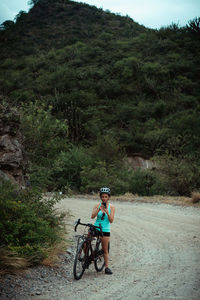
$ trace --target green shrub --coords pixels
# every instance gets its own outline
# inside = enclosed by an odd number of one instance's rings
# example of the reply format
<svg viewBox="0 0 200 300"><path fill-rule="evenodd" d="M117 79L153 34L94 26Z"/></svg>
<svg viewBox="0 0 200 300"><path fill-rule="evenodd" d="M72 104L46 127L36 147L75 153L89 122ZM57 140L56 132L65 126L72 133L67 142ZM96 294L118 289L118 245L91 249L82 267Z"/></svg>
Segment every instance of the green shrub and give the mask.
<svg viewBox="0 0 200 300"><path fill-rule="evenodd" d="M122 194L128 192L129 186L129 173L128 169L124 165L124 153L122 148L117 141L112 135L106 134L98 137L96 143L88 149L88 154L90 158L89 163L84 165L81 170L80 175L81 184L80 191L85 193L89 193L93 191L98 191L101 186L108 186L112 189L112 194Z"/></svg>
<svg viewBox="0 0 200 300"><path fill-rule="evenodd" d="M94 167L91 165L83 167L82 170L80 174L81 182L81 186L80 191L82 192L89 193L93 191L98 191L101 186L108 186L108 173L106 169L106 165L105 162L97 162L96 166Z"/></svg>
<svg viewBox="0 0 200 300"><path fill-rule="evenodd" d="M66 152L62 151L57 157L54 163L54 164L51 175L52 181L54 181L54 188L62 190L64 192L66 192L66 187L75 190L80 190L81 183L81 179L80 174L82 169L87 166L92 164L92 158L88 152L88 149L80 146L71 145L69 148Z"/></svg>
<svg viewBox="0 0 200 300"><path fill-rule="evenodd" d="M50 189L54 187L51 186L55 184L54 183L51 177L52 169L45 166L38 165L35 163L29 163L29 173L30 173L29 177L30 185L46 191Z"/></svg>
<svg viewBox="0 0 200 300"><path fill-rule="evenodd" d="M92 156L93 156L95 160L98 160L106 162L106 165L111 165L115 164L116 165L120 165L120 162L122 162L124 155L124 153L117 140L111 135L107 134L107 135L98 136L97 140L95 145L90 148L90 152Z"/></svg>
<svg viewBox="0 0 200 300"><path fill-rule="evenodd" d="M56 197L50 197L52 198L43 197L41 193L33 188L20 191L15 186L8 182L0 181L0 188L1 192L0 197L0 244L6 249L11 250L17 254L18 256L27 258L33 263L40 262L45 256L46 258L48 248L55 244L55 243L61 239L61 233L64 229L64 221L65 213L59 215L54 212L54 205L60 200Z"/></svg>
<svg viewBox="0 0 200 300"><path fill-rule="evenodd" d="M193 191L198 189L200 185L200 168L198 160L194 157L184 156L186 157L180 155L176 157L171 154L165 154L165 155L154 157L157 162L157 171L160 177L160 179L166 190L168 194L173 195L190 196Z"/></svg>
<svg viewBox="0 0 200 300"><path fill-rule="evenodd" d="M21 116L21 127L23 131L25 138L24 144L27 152L31 161L43 166L47 167L52 166L52 160L54 160L60 152L67 149L68 143L67 137L68 135L68 129L67 125L65 121L56 119L51 113L52 107L45 107L45 105L40 104L38 102L34 103L31 103L25 106L24 107Z"/></svg>
<svg viewBox="0 0 200 300"><path fill-rule="evenodd" d="M129 174L128 170L121 168L113 168L113 169L110 173L109 180L108 180L110 188L111 188L112 192L112 194L117 195L124 194L129 191L129 182L128 180Z"/></svg>
<svg viewBox="0 0 200 300"><path fill-rule="evenodd" d="M128 172L125 168L120 168L115 165L106 166L106 163L101 161L102 162L97 162L95 166L87 166L83 168L80 175L81 175L81 192L89 193L93 191L98 191L101 186L108 186L111 188L112 194L123 194L128 191L129 187L128 178Z"/></svg>
<svg viewBox="0 0 200 300"><path fill-rule="evenodd" d="M96 145L89 148L72 145L68 148L68 151L62 151L55 160L52 175L52 181L54 177L56 188L65 191L65 186L69 187L73 190L77 190L83 192L89 192L98 190L101 185L109 185L117 193L123 193L128 187L128 183L126 183L122 175L123 158L121 149L117 143L113 138L106 135L106 136L97 139Z"/></svg>
<svg viewBox="0 0 200 300"><path fill-rule="evenodd" d="M32 185L42 188L45 190L51 190L55 189L60 185L56 183L56 178L54 175L54 161L57 161L61 151L67 151L68 147L68 141L67 137L68 133L68 127L65 121L56 119L51 113L52 107L46 107L37 102L35 103L29 103L28 105L24 106L21 115L21 128L25 137L24 144L27 156L29 160L29 168L28 172L30 175L30 180Z"/></svg>
<svg viewBox="0 0 200 300"><path fill-rule="evenodd" d="M132 171L129 178L129 192L143 196L149 196L157 194L161 194L165 193L165 191L164 187L155 172L148 170L137 169Z"/></svg>

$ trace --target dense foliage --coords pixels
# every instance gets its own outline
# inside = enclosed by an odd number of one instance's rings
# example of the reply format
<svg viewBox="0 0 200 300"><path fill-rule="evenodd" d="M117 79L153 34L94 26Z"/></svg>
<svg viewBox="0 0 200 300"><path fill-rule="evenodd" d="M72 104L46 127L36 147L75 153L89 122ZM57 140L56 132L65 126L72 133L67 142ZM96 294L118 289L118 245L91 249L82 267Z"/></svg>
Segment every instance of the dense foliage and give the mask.
<svg viewBox="0 0 200 300"><path fill-rule="evenodd" d="M17 15L15 24L9 21L4 22L0 34L0 93L7 98L11 106L19 107L22 115L22 126L25 136L25 143L29 160L29 171L33 184L41 183L48 189L74 190L84 192L96 191L101 184L109 184L115 193L122 193L128 191L145 195L156 193L187 194L198 187L197 172L189 180L187 176L188 168L181 168L180 172L186 178L181 185L174 185L169 168L170 163L162 164L162 169L158 162L167 161L179 162L181 165L190 163L196 165L189 171L194 173L199 167L200 120L200 35L199 18L190 21L186 27L179 28L176 24L157 30L150 30L134 22L128 17L112 14L92 6L71 1L31 0L32 6L29 13L22 12ZM140 171L135 172L126 168L124 162L125 156L134 153L139 153L149 158L156 155L159 167L156 172ZM158 170L162 171L163 177L157 174Z"/></svg>
<svg viewBox="0 0 200 300"><path fill-rule="evenodd" d="M15 256L26 258L30 265L37 263L46 257L49 248L61 239L61 232L64 228L63 218L66 215L62 214L58 215L55 211L54 206L58 199L58 197L49 197L44 198L41 192L37 191L34 189L28 189L20 191L14 186L8 182L1 181L0 184L0 242L1 246L0 257L0 270L10 265L5 266L2 261L2 253L14 253Z"/></svg>
<svg viewBox="0 0 200 300"><path fill-rule="evenodd" d="M15 21L5 21L0 27L0 112L1 122L12 122L16 116L24 136L24 146L26 162L26 172L29 188L21 191L7 182L0 181L0 244L0 269L11 264L13 255L25 258L32 263L37 263L45 257L49 249L60 237L60 231L63 227L63 215L56 215L54 209L57 199L43 197L39 189L43 191L82 192L86 193L95 192L103 185L108 185L114 194L130 193L147 196L156 194L189 195L200 188L200 76L200 18L189 21L188 25L181 28L176 24L157 30L148 29L136 23L127 16L123 17L89 5L67 0L30 0L31 8L28 13L21 11L16 17ZM127 155L138 153L145 157L154 159L155 170L134 170L127 165Z"/></svg>
<svg viewBox="0 0 200 300"><path fill-rule="evenodd" d="M108 11L104 12L102 9L98 9L94 6L89 6L89 5L67 0L41 0L37 1L29 1L32 7L28 13L20 11L15 18L16 22L10 21L5 21L0 28L3 29L0 33L1 42L0 45L0 56L6 58L11 56L16 57L33 54L33 53L37 55L40 51L44 52L52 48L60 49L65 46L74 44L81 41L88 42L94 39L103 32L114 35L116 39L121 39L133 37L146 30L145 27L134 22L128 17L117 16Z"/></svg>

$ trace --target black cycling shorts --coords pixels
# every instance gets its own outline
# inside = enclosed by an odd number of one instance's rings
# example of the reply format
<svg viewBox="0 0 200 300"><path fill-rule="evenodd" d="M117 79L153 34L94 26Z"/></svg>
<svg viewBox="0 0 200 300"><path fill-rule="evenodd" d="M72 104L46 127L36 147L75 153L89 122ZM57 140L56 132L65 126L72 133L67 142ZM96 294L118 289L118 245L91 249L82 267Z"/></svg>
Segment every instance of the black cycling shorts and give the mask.
<svg viewBox="0 0 200 300"><path fill-rule="evenodd" d="M91 230L89 229L88 231L90 235L95 236L99 235L100 236L101 236L101 232L98 230L93 231L95 230ZM102 232L103 233L103 237L104 236L110 237L110 232Z"/></svg>
<svg viewBox="0 0 200 300"><path fill-rule="evenodd" d="M105 236L109 237L110 236L110 232L103 232L103 236Z"/></svg>
<svg viewBox="0 0 200 300"><path fill-rule="evenodd" d="M110 232L102 232L103 234L103 236L110 237ZM98 230L97 234L101 236L100 230L99 232Z"/></svg>

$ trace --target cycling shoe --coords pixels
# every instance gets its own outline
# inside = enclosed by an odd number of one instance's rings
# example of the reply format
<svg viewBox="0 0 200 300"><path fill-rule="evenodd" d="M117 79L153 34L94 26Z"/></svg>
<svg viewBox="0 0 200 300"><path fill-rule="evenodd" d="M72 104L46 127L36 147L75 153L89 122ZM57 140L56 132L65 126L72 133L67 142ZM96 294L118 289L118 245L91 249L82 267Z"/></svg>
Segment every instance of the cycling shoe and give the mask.
<svg viewBox="0 0 200 300"><path fill-rule="evenodd" d="M109 268L105 268L105 274L110 275L112 274L112 272Z"/></svg>

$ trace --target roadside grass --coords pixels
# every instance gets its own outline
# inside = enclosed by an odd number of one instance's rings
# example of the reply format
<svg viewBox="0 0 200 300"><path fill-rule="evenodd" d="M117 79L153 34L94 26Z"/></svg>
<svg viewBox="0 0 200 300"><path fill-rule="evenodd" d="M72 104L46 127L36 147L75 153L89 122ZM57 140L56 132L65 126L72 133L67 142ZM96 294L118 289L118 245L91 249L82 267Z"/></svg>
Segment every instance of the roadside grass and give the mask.
<svg viewBox="0 0 200 300"><path fill-rule="evenodd" d="M185 206L200 207L200 193L196 192L192 193L191 197L177 196L165 196L161 195L149 196L138 196L137 194L127 193L123 195L119 195L111 196L111 201L130 202L151 203L166 204L182 206ZM94 194L92 195L73 195L76 197L80 198L84 198L99 199L99 194Z"/></svg>
<svg viewBox="0 0 200 300"><path fill-rule="evenodd" d="M16 252L9 250L3 247L1 247L0 250L0 276L8 273L11 274L16 274L29 267L29 262L26 258L20 257L18 256Z"/></svg>
<svg viewBox="0 0 200 300"><path fill-rule="evenodd" d="M0 248L0 277L1 275L10 274L16 274L21 273L31 267L31 266L40 264L43 265L50 267L56 267L59 265L62 255L68 248L70 244L67 239L67 234L66 236L62 235L60 241L45 250L46 255L44 259L40 261L38 261L38 257L40 260L40 255L36 253L32 256L26 257L22 257L16 252L7 248L3 247ZM36 261L38 263L33 263Z"/></svg>
<svg viewBox="0 0 200 300"><path fill-rule="evenodd" d="M159 195L151 196L145 196L141 197L137 195L126 195L125 193L125 195L117 197L113 197L113 200L124 201L136 202L149 203L168 204L182 206L191 206L200 207L200 203L194 203L192 199L193 198L188 197L178 196L163 196Z"/></svg>
<svg viewBox="0 0 200 300"><path fill-rule="evenodd" d="M62 238L61 242L48 249L48 254L46 258L42 261L41 260L41 264L50 267L55 267L59 266L59 262L60 264L62 254L66 252L66 251L69 247L70 246L70 242L67 240L66 236L62 236Z"/></svg>
<svg viewBox="0 0 200 300"><path fill-rule="evenodd" d="M192 195L192 200L193 204L198 204L196 203L200 204L200 192L193 192Z"/></svg>
<svg viewBox="0 0 200 300"><path fill-rule="evenodd" d="M56 243L50 247L46 249L45 250L45 258L41 259L40 252L39 255L36 251L35 255L27 257L23 257L21 256L16 252L7 248L8 247L0 247L0 277L1 275L10 274L15 274L20 273L35 265L40 265L38 264L44 265L50 267L57 267L59 264L62 255L68 248L70 244L67 239L67 234L66 236L62 236L60 237L60 241Z"/></svg>

